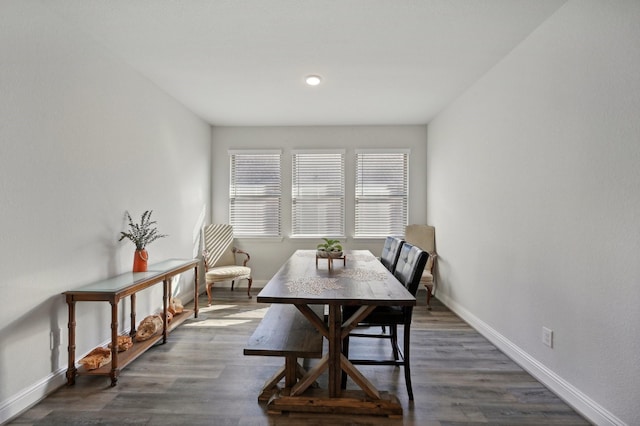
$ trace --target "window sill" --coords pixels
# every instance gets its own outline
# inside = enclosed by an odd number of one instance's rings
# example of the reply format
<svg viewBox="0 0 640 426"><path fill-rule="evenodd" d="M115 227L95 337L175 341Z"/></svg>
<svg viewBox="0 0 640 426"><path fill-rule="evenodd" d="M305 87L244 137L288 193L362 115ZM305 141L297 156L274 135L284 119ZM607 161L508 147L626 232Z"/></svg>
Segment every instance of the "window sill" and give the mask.
<svg viewBox="0 0 640 426"><path fill-rule="evenodd" d="M237 236L233 238L236 240L243 241L255 243L259 243L263 242L266 243L281 242L285 239L282 237L253 237L249 236L245 237L241 236L239 237Z"/></svg>

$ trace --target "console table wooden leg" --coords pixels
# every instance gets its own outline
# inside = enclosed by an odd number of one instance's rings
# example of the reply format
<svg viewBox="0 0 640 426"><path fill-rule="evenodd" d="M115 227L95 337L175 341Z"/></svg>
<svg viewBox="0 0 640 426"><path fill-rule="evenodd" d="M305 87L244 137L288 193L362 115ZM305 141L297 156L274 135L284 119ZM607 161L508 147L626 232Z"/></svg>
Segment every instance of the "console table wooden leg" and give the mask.
<svg viewBox="0 0 640 426"><path fill-rule="evenodd" d="M68 369L66 373L67 383L69 385L74 385L75 383L76 372L75 363L75 351L76 347L75 342L75 329L76 325L75 318L75 301L69 296L67 296L68 312L69 317L68 320L68 331L69 335L68 342Z"/></svg>
<svg viewBox="0 0 640 426"><path fill-rule="evenodd" d="M118 332L118 302L119 301L115 300L110 301L111 307L111 314L112 318L111 323L111 338L112 344L111 350L112 354L111 367L111 371L110 375L111 379L111 385L112 387L116 386L118 373L118 346L117 342Z"/></svg>
<svg viewBox="0 0 640 426"><path fill-rule="evenodd" d="M168 310L168 296L171 287L169 278L165 278L163 281L163 344L167 342L168 328L168 320L167 316Z"/></svg>
<svg viewBox="0 0 640 426"><path fill-rule="evenodd" d="M132 293L130 296L131 313L130 314L131 322L131 326L129 336L134 337L136 333L136 294Z"/></svg>
<svg viewBox="0 0 640 426"><path fill-rule="evenodd" d="M195 273L194 284L194 317L197 318L198 316L199 307L198 296L199 291L198 290L198 266L196 265L194 269Z"/></svg>

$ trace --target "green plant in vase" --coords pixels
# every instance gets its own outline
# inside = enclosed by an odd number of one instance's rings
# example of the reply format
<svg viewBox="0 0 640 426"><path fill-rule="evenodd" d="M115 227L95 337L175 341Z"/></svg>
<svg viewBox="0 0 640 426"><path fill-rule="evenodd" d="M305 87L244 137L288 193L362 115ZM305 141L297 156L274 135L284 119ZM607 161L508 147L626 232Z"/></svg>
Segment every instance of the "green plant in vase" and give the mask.
<svg viewBox="0 0 640 426"><path fill-rule="evenodd" d="M141 217L140 223L134 223L128 211L125 213L128 220L129 232L122 231L119 240L128 239L135 244L136 250L134 255L133 272L143 272L147 270L148 253L146 249L147 245L160 238L166 237L167 235L158 233L156 222L151 220L152 209L143 213Z"/></svg>

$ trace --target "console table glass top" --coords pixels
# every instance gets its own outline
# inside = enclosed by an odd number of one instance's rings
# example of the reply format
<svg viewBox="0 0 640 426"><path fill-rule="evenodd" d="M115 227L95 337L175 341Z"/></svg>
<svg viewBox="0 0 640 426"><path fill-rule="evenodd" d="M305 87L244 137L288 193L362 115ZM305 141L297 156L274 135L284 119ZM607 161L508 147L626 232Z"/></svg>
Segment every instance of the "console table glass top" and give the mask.
<svg viewBox="0 0 640 426"><path fill-rule="evenodd" d="M147 272L129 272L125 273L89 284L75 289L64 292L64 294L95 293L118 293L126 290L135 284L164 276L173 271L178 269L185 268L185 270L192 268L194 263L199 261L192 259L169 259L149 266Z"/></svg>

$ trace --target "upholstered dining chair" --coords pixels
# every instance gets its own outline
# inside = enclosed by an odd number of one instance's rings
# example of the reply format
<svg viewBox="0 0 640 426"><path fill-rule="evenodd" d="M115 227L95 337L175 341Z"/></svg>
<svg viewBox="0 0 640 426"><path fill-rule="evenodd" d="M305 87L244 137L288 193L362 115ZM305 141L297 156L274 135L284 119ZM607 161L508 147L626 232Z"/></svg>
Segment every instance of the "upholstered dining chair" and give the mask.
<svg viewBox="0 0 640 426"><path fill-rule="evenodd" d="M383 265L392 273L394 273L398 259L400 254L400 250L403 244L404 244L404 240L391 236L387 236L380 257L378 258ZM382 332L385 333L386 332L386 328L382 325Z"/></svg>
<svg viewBox="0 0 640 426"><path fill-rule="evenodd" d="M388 365L403 366L409 400L413 400L413 395L410 372L410 329L412 317L413 306L377 306L369 315L359 322L357 326L365 326L370 327L381 326L390 328L388 333L374 334L352 332L343 339L342 346L343 355L348 358L355 365ZM420 279L426 263L428 254L416 246L404 243L401 248L394 275L407 289L414 297L420 284ZM393 359L350 359L349 354L349 337L369 337L390 339L393 353ZM403 325L403 350L400 350L398 343L398 325ZM354 313L357 307L345 306L343 313L343 317L347 318ZM342 388L346 387L347 376L343 371L342 378Z"/></svg>
<svg viewBox="0 0 640 426"><path fill-rule="evenodd" d="M404 240L391 236L387 236L381 254L380 258L380 262L392 273L394 273L402 245L404 244Z"/></svg>
<svg viewBox="0 0 640 426"><path fill-rule="evenodd" d="M216 282L231 281L231 288L233 291L235 281L244 279L248 280L247 294L250 299L252 297L250 292L252 283L251 269L246 266L251 257L248 253L233 246L233 229L231 225L225 224L212 224L203 226L204 246L203 254L205 269L205 277L207 297L209 306L212 304L211 288ZM241 265L238 262L237 255L242 255L244 258Z"/></svg>
<svg viewBox="0 0 640 426"><path fill-rule="evenodd" d="M405 236L406 242L419 247L428 253L429 257L425 266L420 282L427 289L427 295L426 299L427 309L431 309L431 298L435 295L436 289L436 282L434 278L435 273L434 269L437 256L435 248L435 228L432 226L416 224L412 224L405 227Z"/></svg>

